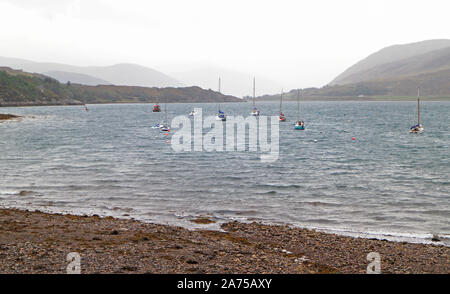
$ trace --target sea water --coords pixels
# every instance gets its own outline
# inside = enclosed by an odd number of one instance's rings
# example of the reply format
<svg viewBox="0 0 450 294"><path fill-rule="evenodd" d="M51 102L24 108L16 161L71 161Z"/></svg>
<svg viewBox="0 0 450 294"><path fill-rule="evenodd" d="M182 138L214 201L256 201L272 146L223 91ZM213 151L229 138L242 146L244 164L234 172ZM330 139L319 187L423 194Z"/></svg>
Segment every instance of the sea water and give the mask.
<svg viewBox="0 0 450 294"><path fill-rule="evenodd" d="M450 245L450 102L422 102L422 119L425 130L422 134L409 134L409 127L417 121L416 101L406 102L301 102L300 117L306 124L306 131L294 130L297 113L297 102L287 102L282 106L288 122L280 123L280 146L279 161L261 162L259 153L251 152L176 152L171 148L170 137L152 126L163 121L165 113L152 113L152 104L89 105L89 113L81 106L0 108L0 113L23 115L22 119L0 123L0 206L68 213L108 215L152 222L173 224L193 228L198 226L189 221L201 215L208 216L217 222L208 226L217 229L221 223L233 220L285 224L348 235L412 242L428 242L437 233L445 244ZM195 107L203 108L203 117L217 113L217 104L168 104L168 121L179 115L187 115ZM227 103L220 106L227 115L249 116L252 106L247 103ZM278 115L279 102L258 103L262 115Z"/></svg>

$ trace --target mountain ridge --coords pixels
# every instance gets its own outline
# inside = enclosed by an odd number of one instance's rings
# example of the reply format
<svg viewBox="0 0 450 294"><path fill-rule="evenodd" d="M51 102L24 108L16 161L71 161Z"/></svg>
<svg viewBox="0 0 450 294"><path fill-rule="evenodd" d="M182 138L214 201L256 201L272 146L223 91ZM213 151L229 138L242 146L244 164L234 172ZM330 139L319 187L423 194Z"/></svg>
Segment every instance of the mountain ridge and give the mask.
<svg viewBox="0 0 450 294"><path fill-rule="evenodd" d="M361 71L347 77L355 82L360 82L381 79L385 79L391 77L395 78L401 76L413 76L429 72L444 70L450 68L450 46L445 48L436 50L423 54L403 59L393 62L380 64L369 69Z"/></svg>
<svg viewBox="0 0 450 294"><path fill-rule="evenodd" d="M366 72L374 67L380 66L394 62L399 62L399 61L418 56L434 51L450 47L450 40L446 39L437 39L433 40L428 40L412 43L388 46L370 55L351 66L330 82L329 85L341 85L364 81L360 78L354 79L359 76L357 74L362 72ZM371 78L367 78L364 80L368 80ZM349 78L351 76L354 78Z"/></svg>
<svg viewBox="0 0 450 294"><path fill-rule="evenodd" d="M123 85L149 87L180 87L185 86L181 82L163 73L151 68L135 64L127 63L122 63L106 66L77 66L59 63L43 62L37 62L24 59L4 57L0 57L0 66L4 66L16 69L20 69L24 71L43 74L47 72L62 72L87 75L100 80L106 81L111 84L118 85ZM60 82L64 82L63 78Z"/></svg>

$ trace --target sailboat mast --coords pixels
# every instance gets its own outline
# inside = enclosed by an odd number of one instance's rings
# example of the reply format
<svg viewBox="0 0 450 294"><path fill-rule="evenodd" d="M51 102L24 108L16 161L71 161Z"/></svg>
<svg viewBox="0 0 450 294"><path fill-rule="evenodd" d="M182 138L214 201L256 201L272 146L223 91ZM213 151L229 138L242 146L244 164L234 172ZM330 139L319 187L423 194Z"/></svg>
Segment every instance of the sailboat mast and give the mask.
<svg viewBox="0 0 450 294"><path fill-rule="evenodd" d="M167 102L165 105L165 123L167 123Z"/></svg>
<svg viewBox="0 0 450 294"><path fill-rule="evenodd" d="M418 125L420 125L420 88L418 88L417 100L418 112Z"/></svg>
<svg viewBox="0 0 450 294"><path fill-rule="evenodd" d="M300 105L299 101L300 97L299 99L300 94L299 93L299 89L297 92L297 121L299 121L299 117Z"/></svg>
<svg viewBox="0 0 450 294"><path fill-rule="evenodd" d="M221 79L219 76L218 87L218 91L220 95L221 92ZM220 101L218 104L218 110L220 110Z"/></svg>
<svg viewBox="0 0 450 294"><path fill-rule="evenodd" d="M281 91L280 104L280 115L282 112L282 104L283 94L283 90Z"/></svg>
<svg viewBox="0 0 450 294"><path fill-rule="evenodd" d="M255 107L255 76L253 79L253 107Z"/></svg>

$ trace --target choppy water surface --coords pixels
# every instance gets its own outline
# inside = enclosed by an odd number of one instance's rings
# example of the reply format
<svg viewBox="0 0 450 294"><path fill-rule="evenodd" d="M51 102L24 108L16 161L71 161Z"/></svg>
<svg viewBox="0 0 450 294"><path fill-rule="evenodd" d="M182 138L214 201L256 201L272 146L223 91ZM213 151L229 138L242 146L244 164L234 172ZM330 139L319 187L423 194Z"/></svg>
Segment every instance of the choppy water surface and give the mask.
<svg viewBox="0 0 450 294"><path fill-rule="evenodd" d="M175 153L167 142L170 137L150 127L163 119L164 113L151 113L152 105L90 105L90 112L84 112L82 107L48 107L0 108L0 113L12 113L27 116L20 121L0 122L0 206L52 211L133 217L145 221L193 226L189 221L197 215L210 215L220 223L229 220L256 220L272 223L284 223L352 235L367 236L414 242L427 242L434 232L450 239L450 134L450 102L423 102L422 107L425 132L419 135L409 134L408 129L416 120L416 102L302 102L302 117L307 125L307 131L297 131L292 128L296 117L296 102L284 104L288 121L280 126L280 161L265 164L259 160L259 154L248 152L193 152ZM249 115L251 105L243 103L221 105L228 115ZM189 113L193 106L186 104L168 104L168 117ZM279 103L260 103L262 114L277 114ZM204 115L214 115L216 104L196 104L203 109Z"/></svg>

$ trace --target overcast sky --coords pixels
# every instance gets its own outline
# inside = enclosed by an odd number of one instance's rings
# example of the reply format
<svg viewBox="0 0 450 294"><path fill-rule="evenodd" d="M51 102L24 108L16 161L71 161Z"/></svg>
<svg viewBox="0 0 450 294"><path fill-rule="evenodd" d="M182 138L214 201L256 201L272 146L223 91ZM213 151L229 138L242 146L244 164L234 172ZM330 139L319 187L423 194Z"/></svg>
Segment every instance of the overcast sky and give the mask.
<svg viewBox="0 0 450 294"><path fill-rule="evenodd" d="M139 64L167 72L211 64L252 74L259 74L277 82L287 89L300 87L321 86L327 83L353 63L386 46L430 39L450 38L450 1L446 0L391 0L387 1L343 0L286 1L280 0L265 1L235 0L153 0L149 1L127 0L0 0L0 56L24 58L36 61L56 62L78 65L106 65L125 62Z"/></svg>

